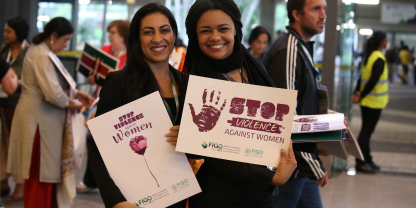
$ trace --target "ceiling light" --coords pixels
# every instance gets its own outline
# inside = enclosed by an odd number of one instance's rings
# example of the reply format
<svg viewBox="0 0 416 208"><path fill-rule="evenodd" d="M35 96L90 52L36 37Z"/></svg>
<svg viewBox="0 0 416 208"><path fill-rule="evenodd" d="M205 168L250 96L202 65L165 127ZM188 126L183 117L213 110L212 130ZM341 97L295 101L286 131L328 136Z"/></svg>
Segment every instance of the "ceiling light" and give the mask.
<svg viewBox="0 0 416 208"><path fill-rule="evenodd" d="M360 35L363 35L368 36L373 34L373 30L371 29L360 29L359 32Z"/></svg>
<svg viewBox="0 0 416 208"><path fill-rule="evenodd" d="M90 0L79 0L79 4L89 4L90 2Z"/></svg>
<svg viewBox="0 0 416 208"><path fill-rule="evenodd" d="M348 5L352 3L361 4L377 5L379 4L379 0L342 0L342 2Z"/></svg>

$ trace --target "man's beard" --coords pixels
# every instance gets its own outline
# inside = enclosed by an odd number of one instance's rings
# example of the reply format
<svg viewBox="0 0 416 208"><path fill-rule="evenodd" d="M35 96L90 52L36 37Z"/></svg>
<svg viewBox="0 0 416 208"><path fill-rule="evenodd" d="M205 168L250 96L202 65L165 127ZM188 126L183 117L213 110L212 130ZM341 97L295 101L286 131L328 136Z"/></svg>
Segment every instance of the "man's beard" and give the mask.
<svg viewBox="0 0 416 208"><path fill-rule="evenodd" d="M303 31L307 34L311 36L315 36L314 35L322 33L323 29L321 30L322 29L318 29L315 27L311 27L305 24L302 24L301 26Z"/></svg>

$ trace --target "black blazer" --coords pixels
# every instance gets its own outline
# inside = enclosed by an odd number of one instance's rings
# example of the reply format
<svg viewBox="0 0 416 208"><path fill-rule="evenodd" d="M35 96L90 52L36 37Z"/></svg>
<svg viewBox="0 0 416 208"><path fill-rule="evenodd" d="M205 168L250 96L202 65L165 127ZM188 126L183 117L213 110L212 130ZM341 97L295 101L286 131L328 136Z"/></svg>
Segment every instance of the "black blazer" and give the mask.
<svg viewBox="0 0 416 208"><path fill-rule="evenodd" d="M97 147L93 139L88 141L88 148L90 164L102 198L106 208L111 208L115 205L126 200L123 195L110 176ZM134 100L126 100L126 90L122 86L123 81L126 71L124 68L123 70L112 72L108 74L105 80L104 85L100 93L100 99L97 108L96 117L128 103ZM179 71L170 66L170 69L178 85L180 85L181 75ZM179 112L178 118L175 125L179 125L182 113L183 105L183 101L181 91L179 95L180 101ZM172 208L185 208L186 204L185 200L170 206ZM176 106L172 107L176 109ZM168 132L167 128L166 132Z"/></svg>

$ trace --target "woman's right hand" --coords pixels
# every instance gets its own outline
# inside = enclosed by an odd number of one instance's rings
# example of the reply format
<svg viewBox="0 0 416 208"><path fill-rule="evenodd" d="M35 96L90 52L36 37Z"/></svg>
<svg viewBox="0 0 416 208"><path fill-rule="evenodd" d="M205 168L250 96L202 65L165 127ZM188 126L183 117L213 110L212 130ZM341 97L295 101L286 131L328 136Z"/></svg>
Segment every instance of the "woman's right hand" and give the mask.
<svg viewBox="0 0 416 208"><path fill-rule="evenodd" d="M125 201L123 202L121 202L113 206L113 208L143 208L145 207L140 207L136 206L133 204L129 202Z"/></svg>
<svg viewBox="0 0 416 208"><path fill-rule="evenodd" d="M100 65L101 60L98 56L95 61L95 65L93 70L91 74L88 76L87 81L90 85L94 85L96 84L95 79L95 77L97 73L98 69Z"/></svg>
<svg viewBox="0 0 416 208"><path fill-rule="evenodd" d="M92 74L88 76L87 80L88 84L93 85L95 85L96 84L95 79L95 74Z"/></svg>
<svg viewBox="0 0 416 208"><path fill-rule="evenodd" d="M83 104L77 100L71 100L70 99L68 108L72 110L78 110L82 108L83 106Z"/></svg>
<svg viewBox="0 0 416 208"><path fill-rule="evenodd" d="M291 141L289 146L288 157L285 150L281 148L281 158L275 174L272 180L272 185L283 185L290 177L297 166L297 162L295 158L294 151L293 153L292 141Z"/></svg>

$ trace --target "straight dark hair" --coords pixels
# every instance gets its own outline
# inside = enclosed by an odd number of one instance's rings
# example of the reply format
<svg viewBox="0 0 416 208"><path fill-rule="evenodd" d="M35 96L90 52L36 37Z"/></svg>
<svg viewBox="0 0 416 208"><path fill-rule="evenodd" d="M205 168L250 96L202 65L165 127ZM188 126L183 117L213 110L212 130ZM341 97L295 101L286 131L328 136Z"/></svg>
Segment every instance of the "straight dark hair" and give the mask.
<svg viewBox="0 0 416 208"><path fill-rule="evenodd" d="M21 17L15 17L8 20L7 21L7 25L13 29L17 37L17 39L19 42L23 42L24 39L26 39L29 33L30 29L28 22L25 19Z"/></svg>
<svg viewBox="0 0 416 208"><path fill-rule="evenodd" d="M145 57L140 45L141 29L141 22L144 17L150 14L159 13L167 17L171 26L173 33L177 38L177 26L176 21L172 13L165 6L155 3L150 3L140 8L134 16L130 25L127 48L128 53L127 54L126 67L122 70L126 70L123 86L127 93L125 99L129 101L142 97L158 90L159 90L159 86L155 77L149 66L145 61Z"/></svg>
<svg viewBox="0 0 416 208"><path fill-rule="evenodd" d="M373 34L368 40L366 46L365 55L364 66L367 65L368 61L369 58L372 53L380 47L382 41L387 37L385 32L379 31L377 31L373 33Z"/></svg>
<svg viewBox="0 0 416 208"><path fill-rule="evenodd" d="M295 20L292 14L293 10L294 10L298 11L302 16L304 13L305 0L288 0L287 3L287 13L289 20L290 23L294 23L295 21Z"/></svg>
<svg viewBox="0 0 416 208"><path fill-rule="evenodd" d="M270 43L271 39L270 33L268 31L265 27L261 26L258 26L252 30L250 34L248 42L249 42L249 45L251 45L253 41L257 40L260 35L262 34L266 34L268 37L268 43Z"/></svg>
<svg viewBox="0 0 416 208"><path fill-rule="evenodd" d="M193 68L194 63L197 59L196 55L198 50L202 50L199 47L197 34L196 30L197 24L200 18L205 12L215 10L220 10L230 16L235 26L236 31L236 35L234 37L234 44L233 49L234 51L241 50L242 32L241 12L238 7L233 0L196 0L194 4L191 7L189 11L185 21L186 31L189 39L185 62L183 72L185 74L189 73ZM248 72L248 67L245 60L244 56L242 55L243 64Z"/></svg>
<svg viewBox="0 0 416 208"><path fill-rule="evenodd" d="M74 30L71 24L66 18L60 17L56 17L46 24L44 28L44 31L38 34L32 38L32 42L35 44L39 44L49 37L55 32L57 33L57 38L61 37L68 34L73 34Z"/></svg>

